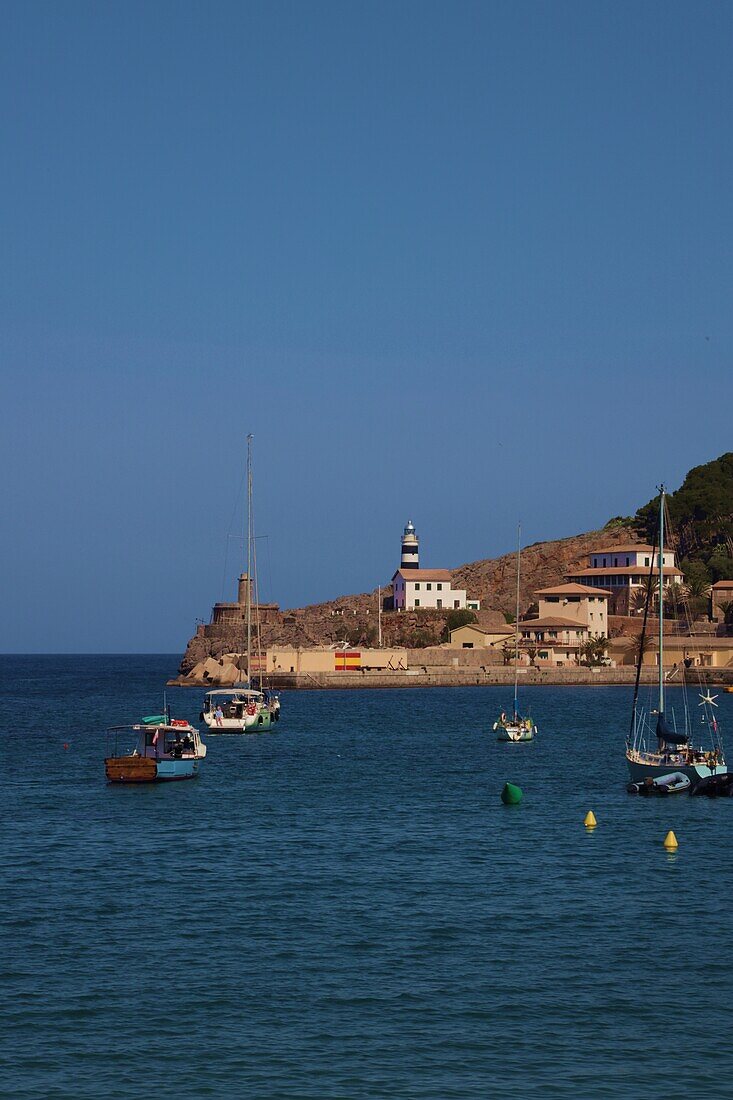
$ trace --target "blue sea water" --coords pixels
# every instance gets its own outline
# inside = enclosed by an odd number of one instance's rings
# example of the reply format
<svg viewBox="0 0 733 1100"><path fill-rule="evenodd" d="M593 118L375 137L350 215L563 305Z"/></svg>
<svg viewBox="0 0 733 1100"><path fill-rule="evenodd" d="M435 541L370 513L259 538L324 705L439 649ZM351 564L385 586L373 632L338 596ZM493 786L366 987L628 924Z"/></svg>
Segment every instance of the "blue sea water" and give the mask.
<svg viewBox="0 0 733 1100"><path fill-rule="evenodd" d="M500 745L490 727L510 693L498 688L286 693L276 732L252 737L210 737L200 778L186 783L134 788L109 787L104 782L105 726L157 711L176 657L90 657L4 657L0 693L3 760L0 919L0 1095L15 1098L100 1097L396 1098L732 1096L728 1065L733 1021L733 800L633 798L625 793L624 745L630 692L622 688L526 689L540 733L532 745ZM176 688L167 692L175 715L196 720L203 693ZM524 788L522 805L504 808L498 796L507 778ZM718 698L733 757L733 695ZM671 826L681 842L677 854L668 855L661 842ZM592 807L599 827L588 834L582 820Z"/></svg>

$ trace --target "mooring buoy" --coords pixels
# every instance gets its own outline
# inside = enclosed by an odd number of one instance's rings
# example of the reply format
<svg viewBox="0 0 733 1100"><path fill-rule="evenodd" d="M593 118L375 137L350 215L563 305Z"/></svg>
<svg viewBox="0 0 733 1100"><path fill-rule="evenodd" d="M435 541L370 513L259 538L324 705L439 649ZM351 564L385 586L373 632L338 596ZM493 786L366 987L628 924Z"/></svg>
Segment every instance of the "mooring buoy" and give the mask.
<svg viewBox="0 0 733 1100"><path fill-rule="evenodd" d="M501 799L504 805L515 805L520 803L523 797L523 793L520 787L507 781L501 793Z"/></svg>

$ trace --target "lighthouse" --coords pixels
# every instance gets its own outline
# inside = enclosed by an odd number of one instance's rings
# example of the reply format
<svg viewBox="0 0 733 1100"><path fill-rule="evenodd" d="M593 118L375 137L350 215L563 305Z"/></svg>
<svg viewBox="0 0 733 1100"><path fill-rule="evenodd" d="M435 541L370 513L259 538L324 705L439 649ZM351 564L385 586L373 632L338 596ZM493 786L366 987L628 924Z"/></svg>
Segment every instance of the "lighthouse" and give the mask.
<svg viewBox="0 0 733 1100"><path fill-rule="evenodd" d="M413 522L410 519L404 529L401 546L401 563L400 567L402 571L419 568L419 555L418 540Z"/></svg>

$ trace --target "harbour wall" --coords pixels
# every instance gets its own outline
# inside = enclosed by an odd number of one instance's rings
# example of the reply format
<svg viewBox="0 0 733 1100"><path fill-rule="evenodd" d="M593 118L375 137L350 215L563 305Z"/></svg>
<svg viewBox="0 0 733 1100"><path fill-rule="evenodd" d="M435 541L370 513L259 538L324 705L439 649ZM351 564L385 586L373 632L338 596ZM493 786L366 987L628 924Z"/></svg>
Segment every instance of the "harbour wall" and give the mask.
<svg viewBox="0 0 733 1100"><path fill-rule="evenodd" d="M400 670L348 670L326 673L280 673L267 675L267 685L274 689L291 690L395 688L471 686L512 686L514 681L513 667L495 666L470 666L424 665ZM520 670L519 685L548 686L634 686L636 671L633 667L607 668L528 668ZM733 669L695 668L694 679L713 686L733 685ZM199 688L211 688L211 682L196 683L187 677L169 681L170 686L193 686ZM642 672L641 684L657 684L656 668L644 668ZM674 675L666 681L670 687L680 681Z"/></svg>

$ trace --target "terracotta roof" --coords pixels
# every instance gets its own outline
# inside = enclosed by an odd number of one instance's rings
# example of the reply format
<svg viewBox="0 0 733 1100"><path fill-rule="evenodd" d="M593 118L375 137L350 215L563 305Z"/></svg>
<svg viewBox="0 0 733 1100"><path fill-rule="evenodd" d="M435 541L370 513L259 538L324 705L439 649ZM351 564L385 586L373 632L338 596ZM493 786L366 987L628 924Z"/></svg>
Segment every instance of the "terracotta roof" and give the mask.
<svg viewBox="0 0 733 1100"><path fill-rule="evenodd" d="M393 579L398 575L408 581L438 581L452 583L452 575L451 571L444 569L428 570L430 569L400 569L394 574Z"/></svg>
<svg viewBox="0 0 733 1100"><path fill-rule="evenodd" d="M527 629L559 628L570 627L587 632L589 627L585 624L576 621L558 617L546 617L520 621L518 625L520 632Z"/></svg>
<svg viewBox="0 0 733 1100"><path fill-rule="evenodd" d="M650 571L648 566L614 566L580 569L569 571L564 575L568 577L623 575L641 575L648 576ZM675 567L664 566L664 575L674 574L679 576L683 575L681 571ZM658 568L654 566L651 571L654 576L658 575Z"/></svg>
<svg viewBox="0 0 733 1100"><path fill-rule="evenodd" d="M595 596L604 595L609 596L613 594L605 589L573 583L569 583L562 585L556 586L535 591L534 595L584 595Z"/></svg>
<svg viewBox="0 0 733 1100"><path fill-rule="evenodd" d="M483 627L476 623L469 623L450 631L451 637L457 630L470 629L479 632L485 635L501 634L514 635L514 627L506 625L499 627Z"/></svg>
<svg viewBox="0 0 733 1100"><path fill-rule="evenodd" d="M733 580L720 580L712 585L712 589L733 588Z"/></svg>
<svg viewBox="0 0 733 1100"><path fill-rule="evenodd" d="M625 544L619 546L609 547L597 550L590 551L590 555L605 554L617 554L633 552L647 552L658 551L658 547L654 547L647 544ZM664 553L673 553L672 548L665 546Z"/></svg>

